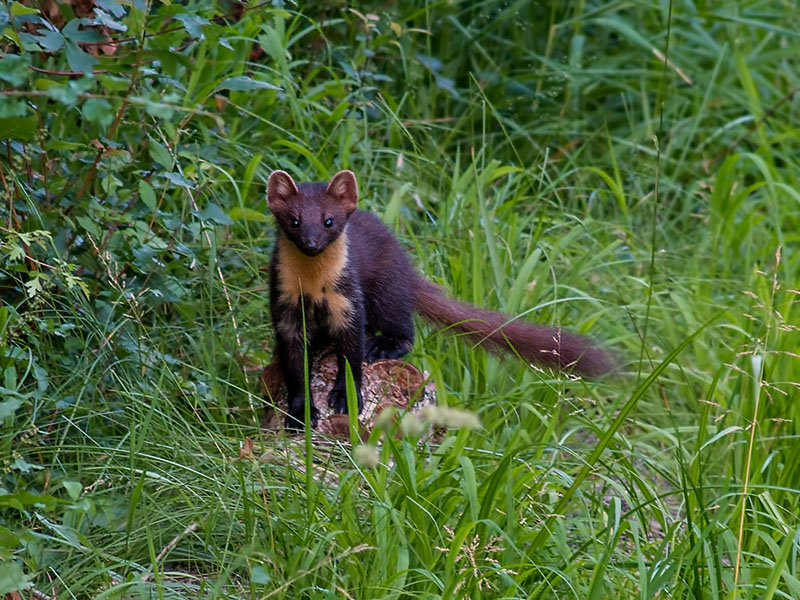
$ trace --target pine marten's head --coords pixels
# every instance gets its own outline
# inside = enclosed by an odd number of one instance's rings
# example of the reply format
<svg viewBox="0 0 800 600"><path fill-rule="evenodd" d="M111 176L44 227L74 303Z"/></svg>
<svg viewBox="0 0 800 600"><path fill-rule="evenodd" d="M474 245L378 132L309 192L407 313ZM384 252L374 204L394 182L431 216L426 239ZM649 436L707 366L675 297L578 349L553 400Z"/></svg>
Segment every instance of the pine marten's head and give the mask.
<svg viewBox="0 0 800 600"><path fill-rule="evenodd" d="M358 190L355 175L348 170L338 172L329 183L302 183L297 185L289 174L279 169L270 175L268 183L268 207L275 216L280 228L302 253L308 256L316 256L322 252L341 235L351 214L356 208L358 197Z"/></svg>

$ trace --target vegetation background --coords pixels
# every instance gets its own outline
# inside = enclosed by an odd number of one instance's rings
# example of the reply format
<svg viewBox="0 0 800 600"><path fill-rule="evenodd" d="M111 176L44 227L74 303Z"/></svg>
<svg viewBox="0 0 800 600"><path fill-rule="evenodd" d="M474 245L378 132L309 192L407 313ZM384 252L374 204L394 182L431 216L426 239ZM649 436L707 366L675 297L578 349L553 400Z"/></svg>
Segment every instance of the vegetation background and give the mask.
<svg viewBox="0 0 800 600"><path fill-rule="evenodd" d="M326 2L91 0L1 1L0 6L0 299L0 593L9 598L672 598L800 598L800 338L798 334L800 197L800 8L795 1L737 0ZM274 234L265 206L265 181L275 167L304 180L324 180L345 167L359 174L363 208L376 211L395 230L425 273L465 300L592 335L618 351L629 377L593 382L574 380L487 355L422 326L409 360L432 375L441 404L477 412L482 428L450 430L439 443L418 442L418 432L386 437L358 462L347 443L311 452L259 427L264 405L256 370L272 356L265 273Z"/></svg>

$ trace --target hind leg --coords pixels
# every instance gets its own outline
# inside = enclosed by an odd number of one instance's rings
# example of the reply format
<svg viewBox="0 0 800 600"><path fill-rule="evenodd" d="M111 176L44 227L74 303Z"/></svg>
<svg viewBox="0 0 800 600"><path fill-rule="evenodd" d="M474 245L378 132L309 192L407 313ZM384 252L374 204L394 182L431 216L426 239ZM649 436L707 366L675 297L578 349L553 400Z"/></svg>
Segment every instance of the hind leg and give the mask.
<svg viewBox="0 0 800 600"><path fill-rule="evenodd" d="M410 351L413 345L414 329L412 316L410 311L403 311L404 314L395 314L392 319L379 319L371 323L370 332L366 337L365 350L365 359L370 363L380 359L394 359L402 357Z"/></svg>

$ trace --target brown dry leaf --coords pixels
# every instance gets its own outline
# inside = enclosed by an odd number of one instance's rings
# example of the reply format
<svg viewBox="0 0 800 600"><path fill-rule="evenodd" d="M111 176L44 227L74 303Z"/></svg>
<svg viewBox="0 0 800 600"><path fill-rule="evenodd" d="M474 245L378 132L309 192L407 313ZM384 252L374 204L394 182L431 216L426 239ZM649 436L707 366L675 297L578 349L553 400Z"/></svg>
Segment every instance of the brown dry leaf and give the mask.
<svg viewBox="0 0 800 600"><path fill-rule="evenodd" d="M250 438L245 438L245 440L243 441L239 451L239 460L253 460L254 456L253 452L254 446L254 441Z"/></svg>

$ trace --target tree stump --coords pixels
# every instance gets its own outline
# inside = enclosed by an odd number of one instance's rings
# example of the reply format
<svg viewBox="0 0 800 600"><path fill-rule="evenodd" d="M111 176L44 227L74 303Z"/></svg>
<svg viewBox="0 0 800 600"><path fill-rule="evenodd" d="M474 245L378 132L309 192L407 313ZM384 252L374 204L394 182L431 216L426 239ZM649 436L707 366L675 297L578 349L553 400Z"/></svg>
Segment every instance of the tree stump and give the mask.
<svg viewBox="0 0 800 600"><path fill-rule="evenodd" d="M414 366L402 360L382 359L370 364L363 362L362 369L363 374L362 391L364 406L358 418L362 436L365 440L375 425L375 421L380 413L390 407L394 407L398 412L408 411L418 413L424 406L436 403L435 388L426 375ZM312 400L318 411L319 419L315 432L335 437L349 438L348 415L333 413L326 400L337 374L336 359L334 353L327 353L311 368L311 386ZM279 365L274 361L262 369L261 378L262 388L268 407L262 424L265 428L276 431L282 429L287 407L287 396Z"/></svg>

